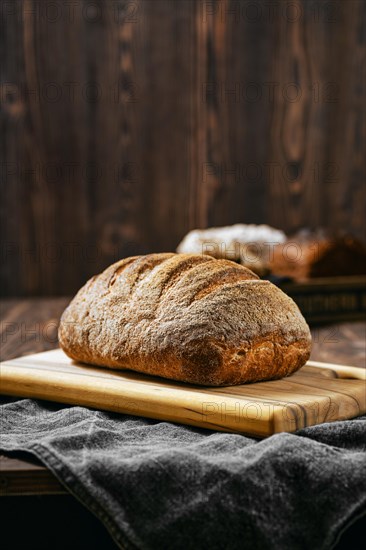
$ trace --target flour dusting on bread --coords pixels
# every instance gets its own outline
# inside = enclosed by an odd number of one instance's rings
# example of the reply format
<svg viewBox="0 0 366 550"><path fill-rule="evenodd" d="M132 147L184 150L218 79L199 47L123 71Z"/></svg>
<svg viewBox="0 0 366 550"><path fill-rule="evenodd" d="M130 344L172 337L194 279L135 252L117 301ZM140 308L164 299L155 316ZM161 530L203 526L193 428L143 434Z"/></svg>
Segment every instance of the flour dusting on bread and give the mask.
<svg viewBox="0 0 366 550"><path fill-rule="evenodd" d="M311 340L310 331L296 304L279 289L268 281L261 280L250 270L231 261L198 254L161 253L124 259L108 267L105 271L89 280L72 301L62 316L59 331L60 345L71 358L85 363L113 368L128 369L185 382L214 386L238 384L285 377L298 369L309 359Z"/></svg>

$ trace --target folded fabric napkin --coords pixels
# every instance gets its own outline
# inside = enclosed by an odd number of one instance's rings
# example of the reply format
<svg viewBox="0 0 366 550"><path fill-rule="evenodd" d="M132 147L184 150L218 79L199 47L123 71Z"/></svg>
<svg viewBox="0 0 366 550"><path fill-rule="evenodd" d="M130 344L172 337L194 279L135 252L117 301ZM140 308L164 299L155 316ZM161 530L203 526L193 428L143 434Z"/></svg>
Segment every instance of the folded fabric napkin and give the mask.
<svg viewBox="0 0 366 550"><path fill-rule="evenodd" d="M366 512L366 416L354 420L330 423L300 430L295 434L282 433L260 440L237 434L216 432L164 422L26 399L13 401L3 398L1 408L1 451L26 451L39 458L74 495L103 522L118 545L126 549L153 549L196 550L273 549L286 550L332 548L345 528Z"/></svg>

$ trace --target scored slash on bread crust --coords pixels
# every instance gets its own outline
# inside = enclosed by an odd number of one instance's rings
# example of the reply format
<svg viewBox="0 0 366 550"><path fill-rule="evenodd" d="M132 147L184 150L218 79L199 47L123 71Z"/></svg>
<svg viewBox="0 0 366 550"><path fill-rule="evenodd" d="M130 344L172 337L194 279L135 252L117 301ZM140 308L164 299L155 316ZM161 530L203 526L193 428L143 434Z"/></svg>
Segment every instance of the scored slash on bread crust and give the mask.
<svg viewBox="0 0 366 550"><path fill-rule="evenodd" d="M217 260L207 255L161 253L124 259L108 267L105 271L89 280L80 290L62 315L59 330L59 339L62 349L73 359L84 363L112 368L129 369L149 374L186 382L212 386L229 385L279 378L289 375L305 364L310 354L311 338L309 328L295 303L279 289L269 282L261 280L248 269L228 260Z"/></svg>

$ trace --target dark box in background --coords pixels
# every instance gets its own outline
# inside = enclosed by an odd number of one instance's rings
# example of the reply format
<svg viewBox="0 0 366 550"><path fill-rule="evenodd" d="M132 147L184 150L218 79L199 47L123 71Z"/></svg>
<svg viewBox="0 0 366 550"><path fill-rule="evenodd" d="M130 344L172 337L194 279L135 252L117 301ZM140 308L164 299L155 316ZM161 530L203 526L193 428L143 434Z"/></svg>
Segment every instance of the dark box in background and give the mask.
<svg viewBox="0 0 366 550"><path fill-rule="evenodd" d="M308 323L312 324L343 321L362 320L366 319L366 276L356 276L354 277L340 277L320 278L314 279L304 282L295 282L281 283L280 288L296 302Z"/></svg>

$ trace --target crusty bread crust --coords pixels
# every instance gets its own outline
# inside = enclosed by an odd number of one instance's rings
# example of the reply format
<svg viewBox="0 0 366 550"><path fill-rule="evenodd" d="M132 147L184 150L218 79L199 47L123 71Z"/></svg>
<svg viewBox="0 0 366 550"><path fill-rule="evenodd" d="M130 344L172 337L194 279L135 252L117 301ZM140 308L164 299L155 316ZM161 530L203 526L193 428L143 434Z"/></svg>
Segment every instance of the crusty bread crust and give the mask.
<svg viewBox="0 0 366 550"><path fill-rule="evenodd" d="M269 282L261 280L248 269L228 260L218 260L206 255L162 253L124 259L112 265L99 275L90 279L74 298L62 315L59 330L60 345L71 358L85 363L113 368L128 369L181 381L209 386L230 385L279 378L289 375L304 365L310 354L311 338L309 329L296 304L279 289Z"/></svg>

